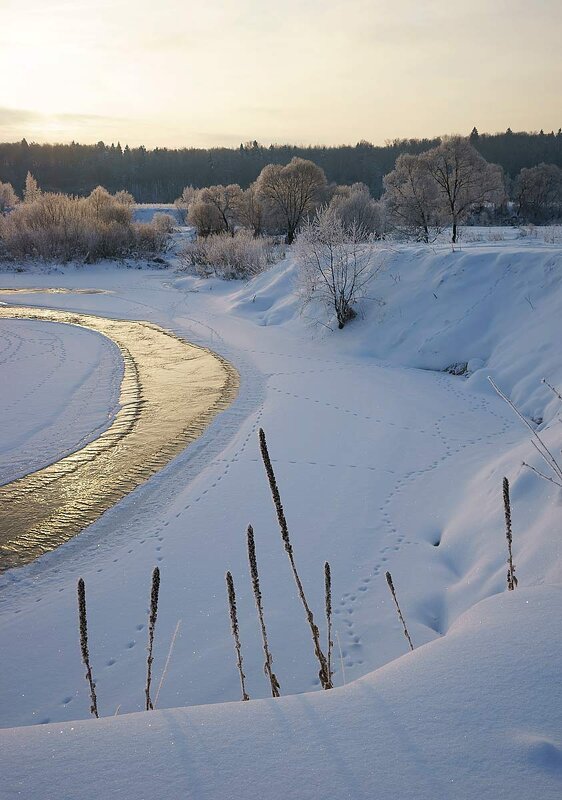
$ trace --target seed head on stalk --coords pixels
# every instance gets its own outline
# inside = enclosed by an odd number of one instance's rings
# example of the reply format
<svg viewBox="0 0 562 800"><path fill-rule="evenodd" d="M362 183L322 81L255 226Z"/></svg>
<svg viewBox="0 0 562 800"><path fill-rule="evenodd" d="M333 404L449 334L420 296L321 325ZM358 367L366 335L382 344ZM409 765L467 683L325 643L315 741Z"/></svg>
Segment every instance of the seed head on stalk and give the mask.
<svg viewBox="0 0 562 800"><path fill-rule="evenodd" d="M85 589L84 579L80 578L77 587L78 600L79 622L80 641L82 660L86 668L86 679L89 685L91 702L90 711L96 718L99 718L97 703L97 698L95 690L96 685L93 679L93 675L90 662L88 644L87 615Z"/></svg>
<svg viewBox="0 0 562 800"><path fill-rule="evenodd" d="M306 598L303 586L296 567L292 546L289 535L287 523L268 449L264 431L260 427L259 434L260 450L267 476L277 516L282 538L290 563L293 574L311 632L314 647L314 651L320 667L319 672L319 678L323 689L332 689L333 685L330 676L326 657L321 648L319 631L314 621L314 617Z"/></svg>
<svg viewBox="0 0 562 800"><path fill-rule="evenodd" d="M153 652L153 648L155 628L157 618L160 582L160 571L158 567L155 567L152 574L148 631L147 677L145 690L146 704L146 710L153 710L154 707L150 696L150 692L152 676Z"/></svg>
<svg viewBox="0 0 562 800"><path fill-rule="evenodd" d="M226 580L231 626L231 631L234 639L237 663L241 686L242 694L242 701L248 701L251 697L247 694L245 684L245 675L243 671L243 661L241 653L241 645L239 635L239 628L237 614L235 589L232 574L228 571L225 576Z"/></svg>

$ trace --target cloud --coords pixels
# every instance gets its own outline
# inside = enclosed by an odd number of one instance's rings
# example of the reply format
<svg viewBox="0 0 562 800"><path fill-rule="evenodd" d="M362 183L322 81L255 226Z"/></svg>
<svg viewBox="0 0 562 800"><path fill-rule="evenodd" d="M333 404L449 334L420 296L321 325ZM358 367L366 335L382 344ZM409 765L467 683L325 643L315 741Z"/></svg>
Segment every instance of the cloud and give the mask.
<svg viewBox="0 0 562 800"><path fill-rule="evenodd" d="M0 127L24 125L36 121L40 115L33 111L21 109L7 108L0 107Z"/></svg>
<svg viewBox="0 0 562 800"><path fill-rule="evenodd" d="M92 126L101 127L114 124L121 124L127 121L122 118L99 115L75 113L62 113L48 114L27 109L21 109L6 107L0 107L0 141L13 135L22 136L41 134L45 129L62 132L69 128L77 128L85 129Z"/></svg>

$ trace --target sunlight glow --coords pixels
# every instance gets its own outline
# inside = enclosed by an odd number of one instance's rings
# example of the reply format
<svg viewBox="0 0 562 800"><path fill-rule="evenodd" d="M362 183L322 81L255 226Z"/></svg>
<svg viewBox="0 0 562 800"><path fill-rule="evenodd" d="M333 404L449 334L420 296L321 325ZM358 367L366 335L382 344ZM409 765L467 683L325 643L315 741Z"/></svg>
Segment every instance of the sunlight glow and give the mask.
<svg viewBox="0 0 562 800"><path fill-rule="evenodd" d="M531 6L518 0L459 2L404 0L311 0L305 5L295 0L280 3L273 0L210 0L203 5L189 0L114 0L31 0L23 6L15 0L0 0L0 140L102 140L151 146L234 145L246 140L339 143L367 139L376 143L398 136L429 136L452 131L469 132L474 124L482 130L557 128L561 125L559 94L562 72L559 45L562 22L562 4L553 0Z"/></svg>

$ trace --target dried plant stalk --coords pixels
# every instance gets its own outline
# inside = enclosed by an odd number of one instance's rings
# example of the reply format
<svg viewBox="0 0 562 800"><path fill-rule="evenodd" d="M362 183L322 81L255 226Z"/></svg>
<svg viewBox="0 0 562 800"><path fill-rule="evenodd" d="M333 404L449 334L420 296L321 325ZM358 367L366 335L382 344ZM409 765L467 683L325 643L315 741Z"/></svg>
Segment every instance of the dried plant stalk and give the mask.
<svg viewBox="0 0 562 800"><path fill-rule="evenodd" d="M153 647L155 628L157 618L160 580L160 572L158 567L155 567L152 574L148 631L148 640L147 677L145 690L146 704L146 710L153 710L154 707L150 695L152 675L153 653Z"/></svg>
<svg viewBox="0 0 562 800"><path fill-rule="evenodd" d="M177 621L177 622L170 644L164 667L162 673L158 686L153 705L156 709L160 692L164 681L167 675L169 665L181 624L181 619Z"/></svg>
<svg viewBox="0 0 562 800"><path fill-rule="evenodd" d="M331 579L331 572L329 563L325 562L324 568L325 584L325 606L327 626L327 665L329 678L332 683L333 672L331 666L333 642L332 639L332 602Z"/></svg>
<svg viewBox="0 0 562 800"><path fill-rule="evenodd" d="M85 590L85 585L84 580L80 577L77 587L78 600L79 622L80 641L82 660L86 668L86 679L89 685L91 702L90 711L96 718L99 718L95 688L96 685L94 681L89 657L87 623L87 616Z"/></svg>
<svg viewBox="0 0 562 800"><path fill-rule="evenodd" d="M237 616L236 599L234 583L231 573L228 571L226 574L227 593L229 606L231 629L235 644L236 657L242 692L242 701L248 701L251 697L247 694L245 684L245 675L243 671L243 661L241 651L241 645L239 635L239 628Z"/></svg>
<svg viewBox="0 0 562 800"><path fill-rule="evenodd" d="M510 491L509 482L506 476L503 479L503 498L505 518L507 546L508 548L508 557L507 586L508 590L514 590L518 583L515 573L515 567L513 563L512 550L512 527L511 514Z"/></svg>
<svg viewBox="0 0 562 800"><path fill-rule="evenodd" d="M396 594L392 579L390 572L386 571L386 580L392 595L397 611L398 615L403 627L403 631L406 638L409 644L411 650L415 649L406 626L406 624L399 605Z"/></svg>
<svg viewBox="0 0 562 800"><path fill-rule="evenodd" d="M280 685L276 676L272 670L272 665L273 661L269 647L263 611L262 601L257 563L253 530L250 524L247 530L247 546L252 586L256 604L261 630L264 654L265 656L264 671L270 682L272 697L280 697Z"/></svg>
<svg viewBox="0 0 562 800"><path fill-rule="evenodd" d="M343 656L340 639L337 629L335 633L339 653L341 670L342 672L342 679L343 685L346 685L346 681L345 668Z"/></svg>
<svg viewBox="0 0 562 800"><path fill-rule="evenodd" d="M323 652L320 643L320 636L318 628L315 624L313 614L309 606L305 595L303 586L297 571L286 520L268 450L264 431L260 428L259 433L260 449L277 515L278 520L285 549L288 555L293 574L311 632L313 641L315 655L319 663L319 679L324 690L333 688L329 673L326 657Z"/></svg>

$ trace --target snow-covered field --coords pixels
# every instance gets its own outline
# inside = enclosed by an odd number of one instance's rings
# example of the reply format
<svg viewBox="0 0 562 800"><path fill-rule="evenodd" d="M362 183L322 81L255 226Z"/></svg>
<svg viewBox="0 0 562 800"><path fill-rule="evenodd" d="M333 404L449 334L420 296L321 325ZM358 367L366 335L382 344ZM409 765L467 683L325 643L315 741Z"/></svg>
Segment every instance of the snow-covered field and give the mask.
<svg viewBox="0 0 562 800"><path fill-rule="evenodd" d="M109 266L2 275L2 286L105 288L108 294L21 294L17 302L155 322L228 358L241 373L240 395L193 446L71 542L28 567L1 576L0 647L1 740L3 789L7 797L95 797L102 776L107 797L277 798L366 797L450 798L559 797L562 786L562 703L559 692L561 585L560 490L520 466L523 459L539 467L526 430L486 381L491 374L559 453L562 442L561 404L540 378L562 385L559 337L562 302L562 246L534 241L471 242L460 249L402 246L385 252L385 267L352 325L336 333L299 315L291 257L247 284L202 281L178 273ZM282 545L258 449L257 428L265 428L301 575L322 631L323 561L332 564L335 617L343 658L336 649L335 692L319 692L310 637ZM235 579L247 686L252 699L269 696L245 554L245 527L254 525L265 612L275 671L285 698L238 704L239 690L226 606L224 571L230 569ZM181 627L154 713L121 716L143 708L147 608L150 571L156 563L163 572L154 664L158 683L177 621ZM77 641L75 586L79 575L86 580L93 670L103 721L85 721L90 706ZM505 592L506 553L500 483L505 474L511 481L517 591ZM100 387L84 405L84 418L112 408L113 363L85 350L83 360L100 365ZM390 569L416 650L409 654L383 576ZM469 376L451 376L441 370L457 362L468 362ZM79 441L80 429L66 410L68 442Z"/></svg>

